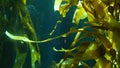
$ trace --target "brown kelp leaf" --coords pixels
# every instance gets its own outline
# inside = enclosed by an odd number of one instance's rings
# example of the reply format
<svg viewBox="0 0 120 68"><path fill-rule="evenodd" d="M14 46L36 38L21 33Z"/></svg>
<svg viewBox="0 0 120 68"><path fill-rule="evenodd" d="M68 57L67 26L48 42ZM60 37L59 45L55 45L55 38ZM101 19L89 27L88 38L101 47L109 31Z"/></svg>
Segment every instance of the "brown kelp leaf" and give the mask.
<svg viewBox="0 0 120 68"><path fill-rule="evenodd" d="M96 13L99 19L100 17L101 21L102 19L106 21L109 21L110 19L108 12L108 7L105 3L100 0L91 0L91 2L92 2Z"/></svg>
<svg viewBox="0 0 120 68"><path fill-rule="evenodd" d="M68 0L69 4L73 5L71 6L77 5L77 4L79 0Z"/></svg>
<svg viewBox="0 0 120 68"><path fill-rule="evenodd" d="M91 68L89 65L84 62L81 62L81 64L82 64L84 68Z"/></svg>
<svg viewBox="0 0 120 68"><path fill-rule="evenodd" d="M104 55L106 50L105 50L104 46L99 44L91 43L87 49L86 50L82 57L82 60L87 60L96 59Z"/></svg>
<svg viewBox="0 0 120 68"><path fill-rule="evenodd" d="M78 52L85 52L86 50L89 46L91 42L83 42L78 46L77 50L78 48Z"/></svg>
<svg viewBox="0 0 120 68"><path fill-rule="evenodd" d="M110 50L112 47L112 45L109 40L105 37L101 35L96 36L98 37L98 39L102 42L100 43L104 43L103 44L106 49L106 50Z"/></svg>
<svg viewBox="0 0 120 68"><path fill-rule="evenodd" d="M77 26L79 23L80 19L85 19L87 17L87 13L86 12L82 6L81 1L79 1L78 5L77 3L77 8L74 14L73 20L73 24L74 22Z"/></svg>
<svg viewBox="0 0 120 68"><path fill-rule="evenodd" d="M106 52L104 56L105 58L114 64L115 64L116 60L115 62L116 58L116 51L113 49L109 50L111 51L106 51Z"/></svg>
<svg viewBox="0 0 120 68"><path fill-rule="evenodd" d="M84 0L82 5L86 12L87 12L88 18L89 23L90 22L95 20L94 14L95 15L94 9L92 4L91 1L87 0Z"/></svg>
<svg viewBox="0 0 120 68"><path fill-rule="evenodd" d="M112 65L112 63L104 58L102 57L97 59L96 58L96 63L94 67L95 68L113 68Z"/></svg>
<svg viewBox="0 0 120 68"><path fill-rule="evenodd" d="M92 14L94 14L94 9L91 1L89 0L84 0L83 2L83 6L86 11Z"/></svg>
<svg viewBox="0 0 120 68"><path fill-rule="evenodd" d="M73 68L77 68L78 65L81 60L85 60L83 58L83 56L86 50L90 44L90 42L83 42L85 43L81 43L80 47L79 45L77 49L79 50L75 53L73 62L72 65L73 63Z"/></svg>
<svg viewBox="0 0 120 68"><path fill-rule="evenodd" d="M104 56L106 50L105 50L104 46L99 44L99 45L96 43L97 44L93 43L85 43L84 41L84 45L80 45L79 48L78 52L76 52L74 56L74 60L72 64L73 64L73 68L76 68L80 61L87 60L96 59L100 57Z"/></svg>
<svg viewBox="0 0 120 68"><path fill-rule="evenodd" d="M95 31L93 32L85 32L87 33L83 35L82 38L84 38L90 36L97 38L95 40L95 41L100 43L103 44L106 49L106 50L110 50L112 48L112 44L107 37L101 34L100 32ZM103 32L103 34L104 34L104 33Z"/></svg>

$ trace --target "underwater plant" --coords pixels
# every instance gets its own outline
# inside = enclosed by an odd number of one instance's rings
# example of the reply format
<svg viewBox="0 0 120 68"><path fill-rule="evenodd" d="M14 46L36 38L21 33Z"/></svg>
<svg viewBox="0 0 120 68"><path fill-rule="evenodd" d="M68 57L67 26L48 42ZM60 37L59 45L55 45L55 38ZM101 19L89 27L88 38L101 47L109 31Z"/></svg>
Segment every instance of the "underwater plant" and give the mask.
<svg viewBox="0 0 120 68"><path fill-rule="evenodd" d="M32 24L32 23L28 10L26 6L26 0L0 0L0 66L3 68L25 68L27 67L36 68L35 66L37 63L40 64L40 56L38 44L36 43L24 42L19 39L26 38L26 37L34 40L37 40L37 38L35 30ZM9 36L16 39L17 39L21 41L12 40L9 39ZM16 35L21 35L19 36L15 36L15 37L10 34L11 33L12 33ZM30 59L29 64L27 64L27 59Z"/></svg>
<svg viewBox="0 0 120 68"><path fill-rule="evenodd" d="M53 34L57 28L58 24L62 23L63 19L67 17L67 13L74 7L75 13L74 11L72 22L76 25L71 27L69 31L58 36L39 41L37 38L36 33L32 24L28 11L26 7L26 0L10 1L12 0L1 0L0 3L0 8L1 6L0 13L0 33L2 38L7 40L0 43L0 47L6 47L3 45L7 45L5 43L7 42L14 46L12 47L14 48L16 57L15 58L15 62L13 65L14 68L23 67L25 67L25 61L28 54L30 53L31 57L30 56L31 62L31 67L34 68L37 61L40 63L40 57L39 48L37 44L39 43L43 43L47 42L63 37L67 37L72 34L75 34L73 40L69 46L68 49L62 48L59 50L54 47L53 48L54 51L59 52L64 52L64 55L60 62L52 65L52 68L78 68L82 66L85 68L119 68L120 66L120 49L119 45L120 41L120 35L119 37L120 31L120 20L120 1L118 0L55 0L54 7L54 11L56 12L57 11L61 15L61 19L57 21L57 22L50 34L50 35L54 35ZM96 63L92 66L85 62L90 60L94 60ZM80 21L85 19L87 19L87 21L81 23L85 24L84 26L80 27ZM3 57L2 54L4 50L0 50L0 59L1 61ZM21 49L24 48L24 51ZM6 23L4 24L1 23Z"/></svg>
<svg viewBox="0 0 120 68"><path fill-rule="evenodd" d="M120 27L119 29L120 21L120 1L118 0L55 0L54 6L54 10L59 12L62 18L66 18L68 16L66 16L69 12L71 8L76 7L74 13L72 22L76 24L76 27L71 27L70 30L71 34L76 32L76 35L73 41L67 50L63 48L60 50L58 50L54 48L53 49L58 52L65 52L63 59L57 64L55 65L59 68L77 68L82 65L85 68L92 68L84 61L95 60L95 64L91 67L96 68L119 68L120 66L120 49L119 45L120 39L119 33L120 35ZM88 24L87 26L79 27L80 26L79 24L82 19L88 19L88 21L81 23ZM84 39L88 39L89 38L93 39L92 41L90 40L79 42ZM56 27L54 30L55 31Z"/></svg>

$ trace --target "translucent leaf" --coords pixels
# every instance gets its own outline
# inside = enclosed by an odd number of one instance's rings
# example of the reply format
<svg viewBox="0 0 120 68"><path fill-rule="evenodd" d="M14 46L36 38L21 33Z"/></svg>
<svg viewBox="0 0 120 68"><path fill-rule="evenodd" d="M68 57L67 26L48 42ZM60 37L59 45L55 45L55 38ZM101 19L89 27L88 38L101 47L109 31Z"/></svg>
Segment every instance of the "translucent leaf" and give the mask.
<svg viewBox="0 0 120 68"><path fill-rule="evenodd" d="M62 16L62 17L66 17L66 14L69 10L71 5L67 4L64 4L63 6L62 4L59 11Z"/></svg>
<svg viewBox="0 0 120 68"><path fill-rule="evenodd" d="M95 19L94 15L89 12L87 12L88 16L88 21L92 22L92 21L96 20Z"/></svg>
<svg viewBox="0 0 120 68"><path fill-rule="evenodd" d="M20 36L14 35L10 33L7 31L5 32L6 36L7 36L11 39L16 40L27 42L32 42L32 41L28 39L28 38L24 36Z"/></svg>
<svg viewBox="0 0 120 68"><path fill-rule="evenodd" d="M35 68L35 62L36 64L37 60L40 65L40 61L41 57L39 53L40 52L37 52L33 45L30 44L31 57L31 62L32 68Z"/></svg>
<svg viewBox="0 0 120 68"><path fill-rule="evenodd" d="M72 28L69 32L62 34L58 36L52 38L48 38L44 40L37 40L39 41L35 40L37 41L31 40L27 37L24 36L14 35L10 33L6 30L5 35L6 33L6 36L13 40L20 41L28 42L33 43L42 43L51 41L55 39L63 37L67 37L69 34L80 31L83 31L83 29L80 30L79 28L79 30Z"/></svg>
<svg viewBox="0 0 120 68"><path fill-rule="evenodd" d="M26 0L22 0L23 3L26 4Z"/></svg>
<svg viewBox="0 0 120 68"><path fill-rule="evenodd" d="M19 68L17 67L22 68L23 67L27 54L28 53L20 53L19 49L16 47L16 54L15 63L13 68Z"/></svg>
<svg viewBox="0 0 120 68"><path fill-rule="evenodd" d="M74 14L73 20L73 24L74 22L77 26L79 23L80 19L85 19L87 17L87 13L86 12L82 6L81 2L80 0L77 6L77 8Z"/></svg>
<svg viewBox="0 0 120 68"><path fill-rule="evenodd" d="M56 63L57 67L60 68L71 68L73 60L73 58L66 58L66 60L62 59L61 59L59 63Z"/></svg>
<svg viewBox="0 0 120 68"><path fill-rule="evenodd" d="M61 5L62 0L55 0L54 5L54 11L59 11L60 3Z"/></svg>
<svg viewBox="0 0 120 68"><path fill-rule="evenodd" d="M61 4L59 10L59 11L62 16L62 17L66 17L66 14L69 10L71 6L73 6L77 5L77 4L79 0L64 0L65 3Z"/></svg>

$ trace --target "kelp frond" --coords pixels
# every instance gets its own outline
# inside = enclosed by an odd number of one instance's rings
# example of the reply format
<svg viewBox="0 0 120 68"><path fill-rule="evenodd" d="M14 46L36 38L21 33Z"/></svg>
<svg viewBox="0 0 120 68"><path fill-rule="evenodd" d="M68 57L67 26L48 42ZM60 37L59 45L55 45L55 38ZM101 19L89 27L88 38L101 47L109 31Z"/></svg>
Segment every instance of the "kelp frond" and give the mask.
<svg viewBox="0 0 120 68"><path fill-rule="evenodd" d="M74 38L73 42L71 44L68 49L65 50L65 49L58 50L54 49L55 51L62 52L66 52L63 58L65 60L62 62L66 61L67 58L69 58L69 56L72 56L73 61L71 61L71 63L69 66L69 68L77 68L79 63L80 62L86 60L95 60L96 62L94 66L92 67L97 68L114 68L115 66L118 68L120 67L120 49L119 45L120 39L118 38L120 38L119 34L120 34L119 22L120 18L120 2L117 0L61 0L59 4L59 9L57 9L61 15L62 17L66 17L66 15L72 6L76 6L77 7L75 10L73 20L72 22L78 25L79 25L80 20L83 19L87 18L88 20L86 23L82 22L85 24L89 24L89 26L88 27L84 26L81 28L80 29L84 29L82 32L76 31L77 34L76 35ZM83 39L88 38L90 37L94 39L95 40L91 41L90 40L86 42L87 41L82 42L80 41ZM73 52L70 52L68 51L74 48L76 48L77 51ZM93 29L90 31L86 31L86 29L91 29L89 28ZM60 68L62 68L62 64L61 62L59 67ZM81 42L81 43L78 44L78 42ZM57 2L57 1L58 0L54 1ZM84 64L83 66L85 67ZM79 26L77 27L79 28ZM84 31L84 35L83 33ZM89 68L89 66L87 67Z"/></svg>
<svg viewBox="0 0 120 68"><path fill-rule="evenodd" d="M84 30L82 29L77 29L79 30L72 28L71 28L69 32L62 34L58 36L52 38L48 38L44 40L38 41L40 40L31 40L27 37L23 36L15 35L12 34L6 30L5 35L6 33L6 37L7 36L11 39L18 41L28 42L33 43L42 43L51 41L58 38L65 37L66 37L70 34L76 32L80 32Z"/></svg>
<svg viewBox="0 0 120 68"><path fill-rule="evenodd" d="M58 50L54 47L53 46L53 50L57 52L70 52L75 50L76 48L71 49L69 50L62 48L60 49L62 50Z"/></svg>
<svg viewBox="0 0 120 68"><path fill-rule="evenodd" d="M85 19L87 16L87 12L86 14L84 7L83 9L82 2L80 0L77 5L77 9L76 9L74 14L73 21L71 21L77 25L79 24L80 19Z"/></svg>
<svg viewBox="0 0 120 68"><path fill-rule="evenodd" d="M114 68L115 66L118 68L120 67L120 45L119 47L120 41L120 35L119 37L120 31L120 1L118 0L55 0L54 7L54 11L58 11L63 19L64 18L65 18L71 7L76 6L72 21L74 23L78 26L74 27L71 27L69 31L65 33L52 38L50 38L43 40L37 40L36 38L36 34L32 24L31 23L30 17L26 7L26 0L23 0L19 1L14 1L16 2L11 1L15 4L11 7L15 9L10 11L14 13L14 10L16 10L16 13L19 18L20 22L18 23L23 24L21 25L25 27L21 27L26 30L24 31L28 31L31 33L30 35L26 33L26 36L16 35L12 33L9 32L9 30L6 30L5 35L11 39L13 40L26 42L29 43L30 50L31 56L31 62L32 68L35 68L35 63L36 61L40 62L40 55L38 51L33 44L34 43L42 43L47 42L63 37L67 37L71 34L76 33L76 34L73 39L73 40L68 48L68 49L61 48L61 50L57 50L56 48L53 48L54 51L59 52L65 52L62 60L58 63L56 63L56 66L59 68L76 68L80 66L82 66L85 68L91 68L85 61L94 60L95 62L95 64L91 67L96 68ZM27 52L21 54L18 47L16 47L16 62L14 66L15 68L18 64L18 66L22 67L24 63L26 56ZM87 22L81 22L84 24L89 24L88 26L84 26L80 28L79 27L79 23L81 19L88 19ZM63 21L62 20L58 20L53 30L50 34L51 35L53 34L58 25L59 24ZM9 2L8 0L0 0L2 6L6 6ZM16 16L11 19L10 18L10 23L12 23L14 22ZM93 40L90 40L82 41L83 39L87 39L89 38ZM5 14L4 16L5 18L3 19L8 20L7 18ZM6 5L5 1L8 3ZM8 21L7 21L8 25L9 23ZM11 32L13 31L15 30L11 30ZM31 39L31 35L33 35L32 37ZM90 29L92 30L87 30Z"/></svg>
<svg viewBox="0 0 120 68"><path fill-rule="evenodd" d="M37 40L37 38L35 30L32 24L32 22L27 8L26 5L27 0L0 0L0 29L2 29L2 31L0 31L0 33L2 33L6 35L8 37L13 40L18 40L16 41L11 41L7 39L3 39L5 40L1 43L4 43L8 42L7 46L8 45L14 45L10 47L13 47L13 50L11 50L16 52L12 52L16 54L14 54L14 58L11 59L15 59L15 62L11 61L12 65L13 65L12 68L20 68L24 67L28 65L31 65L32 68L35 68L36 65L35 65L37 61L40 62L40 58L39 47L38 48L37 44L32 44L30 39L29 41L29 38L35 40ZM27 58L30 57L30 62L31 62L30 64L26 64L26 58ZM24 36L15 35L11 34L13 33L17 33L21 35L22 34L24 34ZM2 64L1 58L2 60L4 57L3 55L2 59L0 56L0 60ZM25 40L25 43L19 43L20 40L20 42L22 41L24 42ZM29 53L32 55L28 56L28 54ZM0 47L5 45L3 44ZM6 29L8 30L3 30ZM9 32L13 32L11 33ZM1 27L2 26L4 27ZM26 43L27 42L29 43Z"/></svg>

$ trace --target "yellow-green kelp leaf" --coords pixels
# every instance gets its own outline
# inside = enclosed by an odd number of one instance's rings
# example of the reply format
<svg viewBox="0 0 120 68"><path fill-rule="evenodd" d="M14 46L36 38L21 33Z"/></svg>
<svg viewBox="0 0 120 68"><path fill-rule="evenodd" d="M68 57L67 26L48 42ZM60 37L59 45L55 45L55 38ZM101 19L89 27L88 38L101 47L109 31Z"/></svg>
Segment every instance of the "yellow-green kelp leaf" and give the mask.
<svg viewBox="0 0 120 68"><path fill-rule="evenodd" d="M31 40L27 37L23 36L15 35L12 34L7 31L5 33L7 37L8 37L13 40L26 42L33 43L42 43L50 41L64 36L65 35L67 34L64 34L59 36L53 37L55 38L50 38L43 40L37 41Z"/></svg>
<svg viewBox="0 0 120 68"><path fill-rule="evenodd" d="M31 58L31 62L32 68L35 68L35 64L37 61L40 65L40 61L41 57L39 52L37 52L33 45L30 43L30 48Z"/></svg>
<svg viewBox="0 0 120 68"><path fill-rule="evenodd" d="M61 50L59 50L54 47L53 46L53 50L57 52L70 52L75 50L76 48L71 49L67 49L61 48Z"/></svg>
<svg viewBox="0 0 120 68"><path fill-rule="evenodd" d="M28 53L24 53L22 54L17 54L15 61L14 67L12 68L22 68L24 64L27 54Z"/></svg>
<svg viewBox="0 0 120 68"><path fill-rule="evenodd" d="M92 5L93 4L89 2L91 1L85 0L84 0L82 4L83 7L87 13L88 17L88 21L91 21L89 22L94 21L95 17L94 16L94 12L92 8L93 8Z"/></svg>
<svg viewBox="0 0 120 68"><path fill-rule="evenodd" d="M59 10L61 16L62 14L62 17L66 17L66 14L69 10L71 5L67 4L63 4L63 6L62 4Z"/></svg>
<svg viewBox="0 0 120 68"><path fill-rule="evenodd" d="M55 25L53 29L49 34L50 35L52 35L55 31L57 27L62 21L60 20L58 20Z"/></svg>
<svg viewBox="0 0 120 68"><path fill-rule="evenodd" d="M60 35L52 38L48 38L44 40L37 40L39 41L35 40L37 41L31 40L27 37L24 36L14 35L10 33L6 30L5 32L6 36L13 40L26 42L33 43L42 43L51 41L58 38L65 37L66 37L70 34L76 32L80 32L84 30L82 29L80 29L78 30L74 28L70 29L70 31L66 33Z"/></svg>
<svg viewBox="0 0 120 68"><path fill-rule="evenodd" d="M22 0L23 3L26 4L26 0Z"/></svg>
<svg viewBox="0 0 120 68"><path fill-rule="evenodd" d="M71 6L73 6L77 5L77 4L79 0L55 0L54 9L55 11L59 11L59 12L62 17L66 17L66 14L69 10ZM64 2L63 4L61 3Z"/></svg>
<svg viewBox="0 0 120 68"><path fill-rule="evenodd" d="M87 12L88 17L88 21L93 22L95 19L94 15L89 12Z"/></svg>
<svg viewBox="0 0 120 68"><path fill-rule="evenodd" d="M26 52L24 53L20 53L19 49L18 48L17 46L16 49L16 56L14 66L13 68L22 68L24 64L27 54Z"/></svg>
<svg viewBox="0 0 120 68"><path fill-rule="evenodd" d="M12 39L15 40L17 40L26 42L30 42L32 41L27 38L28 37L23 36L19 36L13 35L7 31L5 32L6 36L7 36Z"/></svg>
<svg viewBox="0 0 120 68"><path fill-rule="evenodd" d="M61 4L62 0L55 0L54 5L54 11L59 11L59 8Z"/></svg>
<svg viewBox="0 0 120 68"><path fill-rule="evenodd" d="M87 17L87 13L86 12L82 6L81 2L83 1L79 1L78 5L77 3L77 8L74 14L73 20L73 24L74 22L77 26L79 23L80 19L85 19Z"/></svg>
<svg viewBox="0 0 120 68"><path fill-rule="evenodd" d="M66 58L66 60L62 59L61 59L59 63L56 63L56 66L59 68L71 68L72 66L73 58Z"/></svg>

